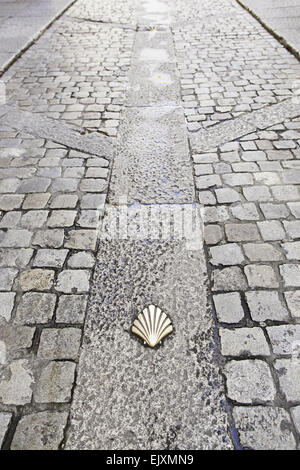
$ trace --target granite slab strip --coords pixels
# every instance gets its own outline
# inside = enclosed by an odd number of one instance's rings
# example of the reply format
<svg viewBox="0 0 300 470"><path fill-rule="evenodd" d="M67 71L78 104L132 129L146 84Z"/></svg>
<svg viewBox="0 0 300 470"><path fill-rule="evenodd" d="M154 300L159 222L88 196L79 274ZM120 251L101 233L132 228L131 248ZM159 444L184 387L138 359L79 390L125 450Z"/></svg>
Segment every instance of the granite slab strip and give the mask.
<svg viewBox="0 0 300 470"><path fill-rule="evenodd" d="M256 131L258 129L264 129L281 122L286 119L297 117L300 111L300 104L294 99L289 99L280 103L268 106L268 107L242 115L233 120L219 124L208 130L202 130L196 133L190 134L189 138L193 152L208 151L220 145Z"/></svg>
<svg viewBox="0 0 300 470"><path fill-rule="evenodd" d="M38 115L6 105L1 107L0 112L0 124L10 127L19 131L29 133L35 136L51 140L56 143L62 144L72 149L78 150L83 152L100 156L104 156L109 159L113 159L114 145L112 138L100 135L96 133L89 133L82 135L85 131L79 127L66 124L53 119Z"/></svg>
<svg viewBox="0 0 300 470"><path fill-rule="evenodd" d="M199 242L201 234L200 217L196 222L199 228L195 230L195 239L198 243L194 250L190 250L184 239L165 240L140 237L139 229L133 218L129 228L130 235L125 239L106 238L103 231L86 322L78 376L71 413L71 426L67 433L66 449L166 449L232 449L232 444L229 437L225 398L222 380L219 370L218 355L214 345L214 322L206 303L206 286L207 277L203 252ZM175 331L159 347L152 349L144 346L141 340L130 332L133 321L145 306L153 303L157 305L171 317ZM110 219L116 212L112 211L105 217L103 227L113 225ZM153 206L159 213L160 207Z"/></svg>

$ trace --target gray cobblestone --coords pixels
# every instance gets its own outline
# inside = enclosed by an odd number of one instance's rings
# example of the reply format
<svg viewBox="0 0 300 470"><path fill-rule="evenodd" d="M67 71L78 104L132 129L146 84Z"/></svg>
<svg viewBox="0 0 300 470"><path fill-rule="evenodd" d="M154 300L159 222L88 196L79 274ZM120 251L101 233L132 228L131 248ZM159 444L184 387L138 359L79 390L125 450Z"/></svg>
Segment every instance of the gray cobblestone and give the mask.
<svg viewBox="0 0 300 470"><path fill-rule="evenodd" d="M242 245L246 255L251 262L265 261L279 261L285 258L277 247L271 244L263 243L249 243Z"/></svg>
<svg viewBox="0 0 300 470"><path fill-rule="evenodd" d="M244 317L244 311L241 302L240 294L237 291L232 293L220 294L213 296L217 317L220 323L237 323L241 321Z"/></svg>
<svg viewBox="0 0 300 470"><path fill-rule="evenodd" d="M43 369L39 378L37 381L34 395L34 401L38 403L62 403L69 402L71 398L71 392L73 384L75 371L75 363L69 362L52 362Z"/></svg>
<svg viewBox="0 0 300 470"><path fill-rule="evenodd" d="M285 284L285 286L298 287L300 286L300 265L292 264L284 264L286 265L281 265L279 268Z"/></svg>
<svg viewBox="0 0 300 470"><path fill-rule="evenodd" d="M294 424L299 434L300 434L300 406L296 406L296 407L291 408L291 413Z"/></svg>
<svg viewBox="0 0 300 470"><path fill-rule="evenodd" d="M267 327L267 332L271 342L272 348L274 354L283 355L288 355L293 354L293 348L296 342L300 342L300 325L281 325L277 326Z"/></svg>
<svg viewBox="0 0 300 470"><path fill-rule="evenodd" d="M213 286L213 291L234 291L239 290L243 291L247 289L247 282L245 277L240 267L234 266L229 268L225 268L221 270L214 270L212 274Z"/></svg>
<svg viewBox="0 0 300 470"><path fill-rule="evenodd" d="M14 322L20 324L49 323L53 316L56 300L55 294L46 293L28 292L23 295L18 305L16 315Z"/></svg>
<svg viewBox="0 0 300 470"><path fill-rule="evenodd" d="M233 414L236 426L240 437L241 444L245 449L266 450L287 450L296 449L296 443L291 428L292 428L289 414L283 409L275 407L256 406L254 407L234 407Z"/></svg>
<svg viewBox="0 0 300 470"><path fill-rule="evenodd" d="M14 450L56 450L63 438L63 432L67 422L68 414L67 412L50 411L45 411L23 416L19 422L12 442L11 449Z"/></svg>
<svg viewBox="0 0 300 470"><path fill-rule="evenodd" d="M257 224L263 240L268 241L272 241L281 240L285 238L285 232L283 228L281 223L278 221L267 220L269 221L265 221L259 222Z"/></svg>
<svg viewBox="0 0 300 470"><path fill-rule="evenodd" d="M275 399L275 388L269 367L266 363L260 360L244 360L242 361L231 361L226 364L225 369L226 380L229 398L237 402L245 404L253 404L266 403Z"/></svg>
<svg viewBox="0 0 300 470"><path fill-rule="evenodd" d="M231 206L230 210L232 214L233 217L239 220L258 220L259 218L259 214L256 207L254 203L246 203L244 204L239 204L235 206Z"/></svg>
<svg viewBox="0 0 300 470"><path fill-rule="evenodd" d="M68 253L68 250L64 249L59 250L55 249L40 249L37 253L33 262L33 266L36 267L49 267L62 268Z"/></svg>
<svg viewBox="0 0 300 470"><path fill-rule="evenodd" d="M12 405L24 405L31 402L32 392L32 385L34 381L34 378L27 360L21 359L12 362L9 367L9 378L0 381L0 399L3 404Z"/></svg>
<svg viewBox="0 0 300 470"><path fill-rule="evenodd" d="M6 293L1 292L0 295L0 323L3 318L8 322L10 321L12 312L14 305L15 296L16 294L12 292L4 292Z"/></svg>
<svg viewBox="0 0 300 470"><path fill-rule="evenodd" d="M65 247L74 249L83 250L95 250L96 246L97 236L97 231L93 230L74 230L69 232L68 238L65 242Z"/></svg>
<svg viewBox="0 0 300 470"><path fill-rule="evenodd" d="M221 328L219 332L221 340L221 351L224 356L243 356L247 357L252 356L266 356L270 355L270 350L262 329L256 327L252 328L241 328L229 329Z"/></svg>
<svg viewBox="0 0 300 470"><path fill-rule="evenodd" d="M212 256L211 263L214 265L231 265L240 264L244 261L244 257L240 246L234 243L230 243L228 244L214 247L210 248L211 258Z"/></svg>
<svg viewBox="0 0 300 470"><path fill-rule="evenodd" d="M57 291L65 293L81 293L89 291L89 281L90 275L89 271L85 270L63 270L58 276L56 287Z"/></svg>
<svg viewBox="0 0 300 470"><path fill-rule="evenodd" d="M78 328L72 328L67 328L59 329L53 328L45 329L42 331L38 353L38 357L44 359L52 360L57 359L76 359L78 355L81 337L81 330Z"/></svg>
<svg viewBox="0 0 300 470"><path fill-rule="evenodd" d="M246 294L247 302L249 306L251 316L254 321L262 322L267 320L280 321L284 321L288 320L288 311L280 301L279 296L277 292L261 291L257 291L255 292L247 292Z"/></svg>
<svg viewBox="0 0 300 470"><path fill-rule="evenodd" d="M67 323L71 324L78 323L83 323L85 317L85 313L87 305L87 295L63 295L59 298L59 302L56 314L56 321L59 323Z"/></svg>
<svg viewBox="0 0 300 470"><path fill-rule="evenodd" d="M281 390L285 396L287 401L295 403L300 401L300 360L296 361L292 359L277 359L274 365L277 372Z"/></svg>
<svg viewBox="0 0 300 470"><path fill-rule="evenodd" d="M256 241L260 239L259 233L257 229L256 224L252 224L247 223L243 224L226 224L225 226L225 230L228 241L233 241L237 242L246 241Z"/></svg>

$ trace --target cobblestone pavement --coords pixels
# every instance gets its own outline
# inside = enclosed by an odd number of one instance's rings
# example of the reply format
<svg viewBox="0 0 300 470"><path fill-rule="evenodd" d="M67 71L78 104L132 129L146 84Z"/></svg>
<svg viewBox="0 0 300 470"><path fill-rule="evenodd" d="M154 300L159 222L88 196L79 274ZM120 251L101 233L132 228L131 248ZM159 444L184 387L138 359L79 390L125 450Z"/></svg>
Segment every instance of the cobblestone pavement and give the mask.
<svg viewBox="0 0 300 470"><path fill-rule="evenodd" d="M298 61L234 0L188 0L132 1L78 0L0 77L6 88L6 105L0 105L0 446L4 449L113 448L297 449L300 444L300 213L300 114L299 91L300 69ZM173 240L142 242L105 240L102 223L109 221L109 208L149 206L162 210L163 205L191 205L200 203L205 245L191 252ZM142 346L129 335L130 324L145 302L156 302L173 315L175 333L155 352ZM143 403L138 417L131 413L130 402Z"/></svg>

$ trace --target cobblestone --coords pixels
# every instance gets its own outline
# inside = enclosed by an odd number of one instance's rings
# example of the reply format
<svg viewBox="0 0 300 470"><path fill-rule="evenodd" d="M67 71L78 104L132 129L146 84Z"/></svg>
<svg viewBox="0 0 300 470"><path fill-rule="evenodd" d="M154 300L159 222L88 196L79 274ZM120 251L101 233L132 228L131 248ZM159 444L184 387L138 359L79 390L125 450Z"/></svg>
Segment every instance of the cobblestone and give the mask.
<svg viewBox="0 0 300 470"><path fill-rule="evenodd" d="M224 356L270 356L270 350L267 342L264 336L262 329L254 327L255 328L242 328L230 330L223 328L219 330L221 341L221 351Z"/></svg>
<svg viewBox="0 0 300 470"><path fill-rule="evenodd" d="M34 397L35 402L40 403L62 403L69 402L71 398L71 392L74 380L75 367L75 363L67 362L50 362L42 371L35 388Z"/></svg>
<svg viewBox="0 0 300 470"><path fill-rule="evenodd" d="M11 449L14 450L56 450L63 438L63 432L67 422L68 414L67 412L50 411L45 411L23 416L19 422L12 442Z"/></svg>
<svg viewBox="0 0 300 470"><path fill-rule="evenodd" d="M285 397L288 402L296 403L300 403L300 364L299 360L289 359L277 359L274 364L277 372L281 389Z"/></svg>
<svg viewBox="0 0 300 470"><path fill-rule="evenodd" d="M266 403L275 399L275 388L269 367L266 363L260 360L244 360L242 361L231 361L226 364L225 369L226 380L229 398L237 402L247 404L253 404Z"/></svg>
<svg viewBox="0 0 300 470"><path fill-rule="evenodd" d="M292 427L289 415L286 411L280 408L274 407L254 406L256 407L234 407L233 414L242 445L247 449L264 450L287 450L296 449L296 443L292 431Z"/></svg>
<svg viewBox="0 0 300 470"><path fill-rule="evenodd" d="M56 359L76 359L77 357L80 344L81 334L81 330L78 328L72 328L55 329L51 328L43 330L41 337L40 344L38 352L38 356L43 359L47 359L51 360Z"/></svg>

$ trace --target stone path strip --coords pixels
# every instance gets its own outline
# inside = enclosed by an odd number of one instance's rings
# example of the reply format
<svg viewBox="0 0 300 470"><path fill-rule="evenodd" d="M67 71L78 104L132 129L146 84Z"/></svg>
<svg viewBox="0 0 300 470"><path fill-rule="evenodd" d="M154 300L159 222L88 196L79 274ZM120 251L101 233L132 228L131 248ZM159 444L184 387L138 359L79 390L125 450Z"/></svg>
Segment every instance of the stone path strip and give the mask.
<svg viewBox="0 0 300 470"><path fill-rule="evenodd" d="M95 448L118 449L294 449L299 448L300 425L299 368L299 146L300 142L299 63L234 0L165 0L153 2L79 0L3 75L9 102L0 108L0 313L0 443L4 449L90 449ZM144 305L156 303L171 316L175 331L156 351L145 348L129 331L133 321Z"/></svg>

